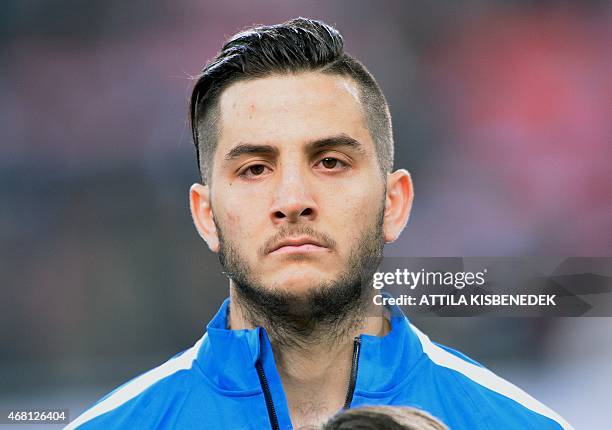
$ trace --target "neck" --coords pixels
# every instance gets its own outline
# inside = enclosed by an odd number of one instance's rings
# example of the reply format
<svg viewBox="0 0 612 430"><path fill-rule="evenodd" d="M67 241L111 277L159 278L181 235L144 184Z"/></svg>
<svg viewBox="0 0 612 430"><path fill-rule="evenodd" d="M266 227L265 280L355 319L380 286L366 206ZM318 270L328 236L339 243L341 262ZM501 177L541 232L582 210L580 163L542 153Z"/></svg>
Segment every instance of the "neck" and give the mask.
<svg viewBox="0 0 612 430"><path fill-rule="evenodd" d="M376 308L380 311L377 315L369 311L365 317L365 310L356 308L361 315L349 315L341 322L331 327L314 327L306 337L302 336L297 339L280 338L285 332L280 332L260 319L255 321L247 309L248 305L241 302L239 295L230 286L230 305L229 324L231 329L250 329L260 326L266 329L273 348L276 365L282 380L294 428L299 428L320 425L344 405L348 389L355 343L354 339L361 334L384 336L390 331L390 324L382 313L382 308Z"/></svg>

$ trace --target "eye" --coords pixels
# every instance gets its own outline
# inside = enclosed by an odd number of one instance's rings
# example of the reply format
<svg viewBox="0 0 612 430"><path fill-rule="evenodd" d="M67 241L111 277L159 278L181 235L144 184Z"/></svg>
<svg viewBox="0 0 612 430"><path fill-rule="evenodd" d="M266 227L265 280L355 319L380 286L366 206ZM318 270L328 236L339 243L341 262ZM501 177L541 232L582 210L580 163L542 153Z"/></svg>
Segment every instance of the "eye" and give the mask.
<svg viewBox="0 0 612 430"><path fill-rule="evenodd" d="M248 178L253 178L261 176L265 174L268 167L263 164L253 164L248 167L241 172L239 176L245 177Z"/></svg>
<svg viewBox="0 0 612 430"><path fill-rule="evenodd" d="M349 166L347 163L337 158L333 157L324 157L316 164L321 166L325 170L341 170Z"/></svg>
<svg viewBox="0 0 612 430"><path fill-rule="evenodd" d="M334 158L330 157L325 157L321 162L322 165L327 169L333 169L338 164L338 160Z"/></svg>
<svg viewBox="0 0 612 430"><path fill-rule="evenodd" d="M258 165L250 166L246 171L255 176L263 174L265 168L263 165L259 164Z"/></svg>

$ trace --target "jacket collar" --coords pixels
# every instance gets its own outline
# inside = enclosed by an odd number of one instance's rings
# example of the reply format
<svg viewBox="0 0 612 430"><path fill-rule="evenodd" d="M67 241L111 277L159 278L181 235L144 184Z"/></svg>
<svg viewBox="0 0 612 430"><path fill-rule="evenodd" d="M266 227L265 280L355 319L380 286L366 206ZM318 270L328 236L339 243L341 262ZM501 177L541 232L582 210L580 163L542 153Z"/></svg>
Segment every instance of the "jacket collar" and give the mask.
<svg viewBox="0 0 612 430"><path fill-rule="evenodd" d="M260 357L261 345L260 339L262 328L235 330L228 329L228 320L230 299L226 298L217 313L207 326L207 331L197 357L196 362L210 381L220 389L234 392L253 391L260 391L260 382L254 365Z"/></svg>
<svg viewBox="0 0 612 430"><path fill-rule="evenodd" d="M255 365L260 358L267 374L275 370L274 360L270 343L264 328L258 327L254 329L232 330L228 329L229 298L224 301L217 313L207 326L207 332L197 357L196 362L206 376L218 389L234 393L259 392L261 388ZM397 306L389 307L391 328L390 332L384 337L362 334L357 377L355 391L364 396L389 391L405 380L423 352L420 342L410 326L408 320ZM277 374L267 376L277 379Z"/></svg>
<svg viewBox="0 0 612 430"><path fill-rule="evenodd" d="M414 367L423 354L423 350L420 341L412 329L408 320L399 307L395 306L386 307L390 314L390 320L391 330L383 337L361 334L361 347L355 392L366 397L390 391L406 380Z"/></svg>

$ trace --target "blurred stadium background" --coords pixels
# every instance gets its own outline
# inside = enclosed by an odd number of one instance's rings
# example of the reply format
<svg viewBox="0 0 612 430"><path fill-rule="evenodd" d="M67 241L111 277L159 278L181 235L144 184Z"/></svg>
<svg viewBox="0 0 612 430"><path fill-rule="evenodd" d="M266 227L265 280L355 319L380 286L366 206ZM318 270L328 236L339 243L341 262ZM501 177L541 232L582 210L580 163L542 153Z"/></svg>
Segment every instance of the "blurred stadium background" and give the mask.
<svg viewBox="0 0 612 430"><path fill-rule="evenodd" d="M198 177L186 117L186 104L192 77L215 54L225 37L250 24L272 24L297 16L315 17L336 25L345 37L347 50L362 60L377 77L391 104L397 149L396 166L410 169L417 193L411 220L401 239L385 251L390 256L612 256L612 2L600 1L349 1L317 2L277 1L149 1L5 0L0 11L0 331L0 407L70 408L72 419L114 386L162 362L194 343L228 291L216 258L195 233L188 211L188 188ZM608 318L506 319L429 319L416 321L433 339L457 348L489 366L565 416L578 429L601 429L610 427L609 389L612 385L612 320Z"/></svg>

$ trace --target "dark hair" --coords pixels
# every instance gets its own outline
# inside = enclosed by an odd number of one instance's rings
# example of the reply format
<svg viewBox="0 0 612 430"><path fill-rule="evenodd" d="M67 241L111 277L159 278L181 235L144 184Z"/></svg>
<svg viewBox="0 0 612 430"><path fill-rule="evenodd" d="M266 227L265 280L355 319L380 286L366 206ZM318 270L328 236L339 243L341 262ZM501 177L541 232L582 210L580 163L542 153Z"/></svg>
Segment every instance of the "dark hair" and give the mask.
<svg viewBox="0 0 612 430"><path fill-rule="evenodd" d="M425 411L411 407L397 406L366 406L353 409L343 410L325 423L321 430L448 430L448 427Z"/></svg>
<svg viewBox="0 0 612 430"><path fill-rule="evenodd" d="M386 100L374 78L361 63L344 52L342 35L334 28L320 21L303 18L297 18L277 25L253 27L234 35L224 45L221 51L202 71L196 78L190 101L190 120L200 174L203 181L210 182L212 160L217 143L219 113L218 104L221 92L236 81L260 78L276 74L286 74L313 71L350 77L358 84L366 122L371 136L375 144L379 164L383 172L390 172L393 166L393 141L390 116Z"/></svg>

